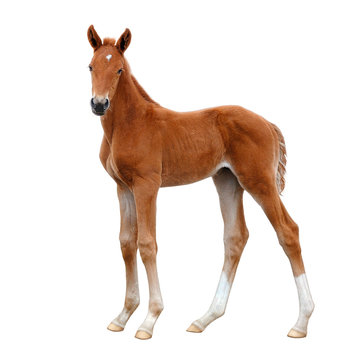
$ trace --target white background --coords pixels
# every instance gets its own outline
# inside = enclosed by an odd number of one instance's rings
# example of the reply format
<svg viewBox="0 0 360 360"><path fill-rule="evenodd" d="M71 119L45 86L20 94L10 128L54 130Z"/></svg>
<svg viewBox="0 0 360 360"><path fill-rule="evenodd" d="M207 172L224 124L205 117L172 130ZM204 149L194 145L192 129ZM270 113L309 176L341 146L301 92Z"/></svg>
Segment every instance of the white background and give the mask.
<svg viewBox="0 0 360 360"><path fill-rule="evenodd" d="M173 359L234 358L251 359L358 358L359 310L359 161L360 29L358 1L90 1L82 2L12 1L2 5L0 22L1 32L0 81L1 101L0 147L1 152L0 359ZM92 89L87 67L93 54L85 33L93 23L100 36L119 37L126 26L132 30L132 42L126 54L135 76L152 97L165 107L181 111L226 104L239 104L260 114L280 127L285 137L288 151L287 185L282 198L291 215L299 225L305 266L316 307L309 325L308 338L298 340L285 337L298 315L297 294L289 264L265 215L249 195L245 196L245 211L250 237L239 266L225 316L210 325L203 334L186 333L185 329L208 309L215 291L223 262L222 223L216 191L210 178L194 185L160 190L158 202L158 267L165 308L156 325L153 339L145 342L133 338L147 311L148 291L143 264L139 261L141 303L123 333L110 333L105 327L121 310L124 298L124 269L118 242L119 216L115 185L103 169L98 158L102 132L99 118L92 115L89 104Z"/></svg>

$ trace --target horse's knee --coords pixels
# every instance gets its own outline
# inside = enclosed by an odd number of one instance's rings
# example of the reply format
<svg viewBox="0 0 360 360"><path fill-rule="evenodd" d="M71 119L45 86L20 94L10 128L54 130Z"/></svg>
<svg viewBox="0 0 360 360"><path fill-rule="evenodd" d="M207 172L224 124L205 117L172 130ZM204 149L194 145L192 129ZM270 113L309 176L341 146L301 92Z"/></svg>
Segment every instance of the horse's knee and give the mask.
<svg viewBox="0 0 360 360"><path fill-rule="evenodd" d="M240 233L235 234L227 235L224 240L225 244L225 254L230 260L234 262L238 262L241 256L243 250L246 244L249 237L249 233L247 229L247 228Z"/></svg>
<svg viewBox="0 0 360 360"><path fill-rule="evenodd" d="M122 254L125 261L133 259L136 255L137 247L137 245L136 240L137 242L136 236L126 235L127 236L122 235L122 237L120 234L120 242Z"/></svg>
<svg viewBox="0 0 360 360"><path fill-rule="evenodd" d="M281 230L278 235L280 244L283 248L286 254L292 256L290 255L302 253L301 252L301 250L299 240L299 228L297 224L293 222L292 224L284 226Z"/></svg>
<svg viewBox="0 0 360 360"><path fill-rule="evenodd" d="M243 247L245 246L248 240L249 236L249 232L246 226L245 229L242 230L241 235L241 240Z"/></svg>
<svg viewBox="0 0 360 360"><path fill-rule="evenodd" d="M148 262L149 260L153 260L156 256L157 251L157 247L156 242L154 237L150 236L142 236L138 238L138 245L141 258L144 263Z"/></svg>

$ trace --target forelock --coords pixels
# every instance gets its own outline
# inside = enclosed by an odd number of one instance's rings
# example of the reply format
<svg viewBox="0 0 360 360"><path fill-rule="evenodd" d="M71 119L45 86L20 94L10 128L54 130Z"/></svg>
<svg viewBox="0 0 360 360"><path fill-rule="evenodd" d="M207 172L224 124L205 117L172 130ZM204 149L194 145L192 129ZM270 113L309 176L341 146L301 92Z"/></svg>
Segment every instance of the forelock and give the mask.
<svg viewBox="0 0 360 360"><path fill-rule="evenodd" d="M107 45L111 46L115 46L115 42L116 40L112 38L106 38L103 41L103 45L105 46Z"/></svg>

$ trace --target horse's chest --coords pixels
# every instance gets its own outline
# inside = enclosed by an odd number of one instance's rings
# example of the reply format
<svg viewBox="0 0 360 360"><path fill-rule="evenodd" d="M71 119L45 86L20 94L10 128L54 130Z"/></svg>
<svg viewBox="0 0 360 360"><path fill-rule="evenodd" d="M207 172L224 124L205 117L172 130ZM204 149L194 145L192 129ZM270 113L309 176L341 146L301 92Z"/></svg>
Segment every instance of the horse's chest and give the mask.
<svg viewBox="0 0 360 360"><path fill-rule="evenodd" d="M118 157L114 158L112 154L110 153L107 159L106 164L106 170L112 178L113 178L117 181L120 181L128 185L131 185L133 177L133 171L132 167L128 164L128 162Z"/></svg>

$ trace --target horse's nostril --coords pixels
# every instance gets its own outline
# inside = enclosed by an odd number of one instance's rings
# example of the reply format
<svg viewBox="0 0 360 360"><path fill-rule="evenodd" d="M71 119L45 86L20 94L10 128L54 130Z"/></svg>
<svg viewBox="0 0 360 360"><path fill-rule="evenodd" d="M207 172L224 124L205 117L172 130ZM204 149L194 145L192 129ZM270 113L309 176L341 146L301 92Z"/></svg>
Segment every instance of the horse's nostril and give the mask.
<svg viewBox="0 0 360 360"><path fill-rule="evenodd" d="M93 113L95 113L97 115L104 115L106 111L109 107L110 105L110 101L106 98L102 98L100 102L99 99L95 97L92 97L90 103Z"/></svg>

